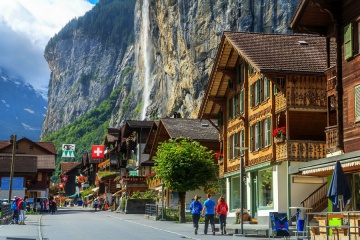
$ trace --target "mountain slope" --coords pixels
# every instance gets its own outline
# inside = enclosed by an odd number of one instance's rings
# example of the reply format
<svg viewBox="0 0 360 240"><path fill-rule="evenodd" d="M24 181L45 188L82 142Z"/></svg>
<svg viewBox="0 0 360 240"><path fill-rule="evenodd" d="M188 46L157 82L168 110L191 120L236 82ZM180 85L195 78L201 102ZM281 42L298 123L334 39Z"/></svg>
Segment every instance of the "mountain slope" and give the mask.
<svg viewBox="0 0 360 240"><path fill-rule="evenodd" d="M23 79L19 78L10 77L8 73L4 69L0 68L0 139L5 140L10 139L10 135L15 134L19 137L17 138L26 137L34 141L39 141L41 132L41 128L46 112L47 101L43 98L39 92L35 90L30 84L26 83Z"/></svg>

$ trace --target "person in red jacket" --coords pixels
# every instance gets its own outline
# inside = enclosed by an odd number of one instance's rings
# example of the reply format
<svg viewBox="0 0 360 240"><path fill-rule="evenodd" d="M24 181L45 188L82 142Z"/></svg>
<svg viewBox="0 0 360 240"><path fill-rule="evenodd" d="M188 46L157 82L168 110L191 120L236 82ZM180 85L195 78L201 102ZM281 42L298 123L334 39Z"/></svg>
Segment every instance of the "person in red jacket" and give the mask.
<svg viewBox="0 0 360 240"><path fill-rule="evenodd" d="M219 218L221 232L222 236L224 234L226 234L226 221L228 210L228 206L223 197L220 197L218 200L218 205L216 207L216 213L218 214Z"/></svg>

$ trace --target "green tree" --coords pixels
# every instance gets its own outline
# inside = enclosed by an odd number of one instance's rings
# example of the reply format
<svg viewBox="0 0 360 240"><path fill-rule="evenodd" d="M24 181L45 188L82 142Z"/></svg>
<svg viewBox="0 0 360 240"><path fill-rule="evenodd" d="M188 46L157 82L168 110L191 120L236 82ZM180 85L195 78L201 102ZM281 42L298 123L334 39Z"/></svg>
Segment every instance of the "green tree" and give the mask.
<svg viewBox="0 0 360 240"><path fill-rule="evenodd" d="M185 200L186 192L209 186L213 181L217 179L216 170L217 168L213 160L213 153L199 143L190 139L180 137L176 139L171 139L160 144L155 157L155 168L157 176L161 178L166 188L179 192L179 199L180 207L179 222L182 223L186 222L185 215Z"/></svg>

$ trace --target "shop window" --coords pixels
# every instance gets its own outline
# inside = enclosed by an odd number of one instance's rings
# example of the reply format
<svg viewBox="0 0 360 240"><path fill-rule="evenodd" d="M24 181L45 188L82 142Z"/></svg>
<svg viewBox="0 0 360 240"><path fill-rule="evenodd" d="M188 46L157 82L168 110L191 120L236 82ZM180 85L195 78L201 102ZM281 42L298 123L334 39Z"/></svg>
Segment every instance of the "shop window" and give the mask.
<svg viewBox="0 0 360 240"><path fill-rule="evenodd" d="M230 190L231 194L230 201L230 209L239 209L240 207L240 177L232 177L230 180Z"/></svg>
<svg viewBox="0 0 360 240"><path fill-rule="evenodd" d="M273 205L273 185L272 168L267 168L258 171L258 189L259 207L272 207Z"/></svg>

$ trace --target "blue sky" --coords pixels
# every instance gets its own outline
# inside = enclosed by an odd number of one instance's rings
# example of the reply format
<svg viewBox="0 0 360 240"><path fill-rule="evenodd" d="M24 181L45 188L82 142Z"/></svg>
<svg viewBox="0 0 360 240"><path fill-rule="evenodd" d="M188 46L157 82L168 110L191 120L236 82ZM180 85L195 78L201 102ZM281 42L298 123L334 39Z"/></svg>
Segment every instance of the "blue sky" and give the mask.
<svg viewBox="0 0 360 240"><path fill-rule="evenodd" d="M33 85L35 89L46 91L48 86L50 75L50 70L43 56L45 47L50 38L58 32L72 19L76 17L82 16L93 7L99 0L31 0L0 0L0 37L0 54L0 67L5 68L10 75L23 77L28 82Z"/></svg>

